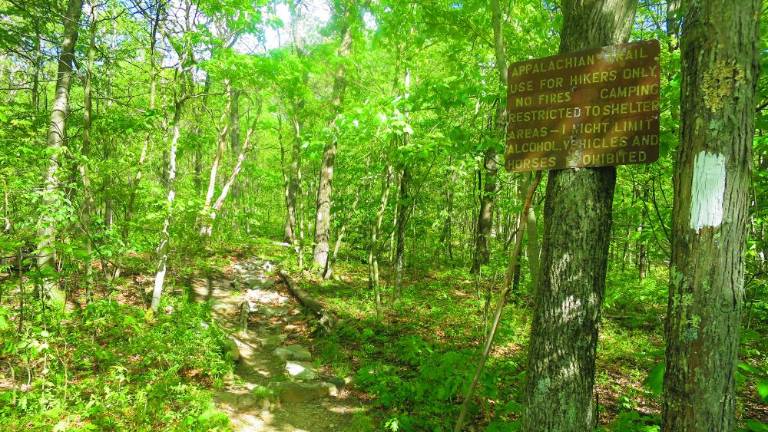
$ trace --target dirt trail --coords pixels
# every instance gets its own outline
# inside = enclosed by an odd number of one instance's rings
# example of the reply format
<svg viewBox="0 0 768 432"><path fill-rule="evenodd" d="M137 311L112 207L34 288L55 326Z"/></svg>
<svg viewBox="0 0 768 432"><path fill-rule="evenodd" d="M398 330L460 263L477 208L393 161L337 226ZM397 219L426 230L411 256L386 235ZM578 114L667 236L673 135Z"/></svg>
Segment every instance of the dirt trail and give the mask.
<svg viewBox="0 0 768 432"><path fill-rule="evenodd" d="M301 307L275 283L274 267L270 262L255 259L234 264L231 269L231 276L225 279L198 281L193 288L198 301L211 300L214 319L230 334L233 341L232 353L239 358L234 377L218 390L215 398L218 408L229 415L234 430L246 432L305 432L338 431L360 432L366 430L368 423L365 407L345 390L343 381L322 373L322 367L316 367L308 347L311 341L307 336L307 323ZM247 316L247 330L242 331L243 315ZM250 311L243 314L244 303Z"/></svg>

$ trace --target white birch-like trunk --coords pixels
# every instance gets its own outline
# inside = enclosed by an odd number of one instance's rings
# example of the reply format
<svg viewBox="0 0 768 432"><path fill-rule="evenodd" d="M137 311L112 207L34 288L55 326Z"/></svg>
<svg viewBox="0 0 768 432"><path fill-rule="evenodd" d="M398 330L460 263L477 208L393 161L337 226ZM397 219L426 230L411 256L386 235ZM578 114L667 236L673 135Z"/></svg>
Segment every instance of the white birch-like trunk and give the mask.
<svg viewBox="0 0 768 432"><path fill-rule="evenodd" d="M42 214L38 228L37 265L40 270L52 269L55 258L55 241L57 233L56 220L56 214L63 205L59 196L57 173L59 165L59 155L64 151L66 122L69 104L69 94L73 73L74 51L78 34L78 28L82 10L82 0L69 0L66 14L64 18L64 32L58 64L56 90L50 120L47 143L50 154L50 161L44 173L44 181L42 196ZM65 295L48 276L44 276L42 286L43 294L51 304L63 306Z"/></svg>
<svg viewBox="0 0 768 432"><path fill-rule="evenodd" d="M236 163L231 172L218 197L212 206L208 210L205 221L202 225L200 233L202 236L209 237L212 235L213 224L225 201L230 191L233 187L241 169L251 145L251 140L254 129L253 125L247 132L245 142L241 149Z"/></svg>
<svg viewBox="0 0 768 432"><path fill-rule="evenodd" d="M211 212L211 206L215 193L216 181L218 176L218 172L222 157L226 149L230 125L227 121L231 109L232 101L232 91L229 83L226 84L227 103L225 109L222 113L220 123L222 125L217 140L217 149L213 159L209 176L209 180L203 208L201 213L208 216ZM207 223L203 223L200 230L200 235L205 236L210 236L210 228L211 224Z"/></svg>
<svg viewBox="0 0 768 432"><path fill-rule="evenodd" d="M169 250L170 234L170 228L175 198L176 156L177 145L180 135L180 123L183 100L176 103L172 128L173 132L170 144L168 180L168 193L166 202L167 210L166 216L161 233L161 239L157 249L158 261L157 270L155 278L151 304L152 310L156 312L158 310L166 276Z"/></svg>

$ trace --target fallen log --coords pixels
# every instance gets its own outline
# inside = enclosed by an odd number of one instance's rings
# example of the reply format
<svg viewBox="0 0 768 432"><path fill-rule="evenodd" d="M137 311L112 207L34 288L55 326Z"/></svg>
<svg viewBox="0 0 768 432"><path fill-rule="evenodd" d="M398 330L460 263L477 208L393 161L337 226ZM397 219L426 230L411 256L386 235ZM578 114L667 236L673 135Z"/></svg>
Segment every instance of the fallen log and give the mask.
<svg viewBox="0 0 768 432"><path fill-rule="evenodd" d="M329 332L340 323L340 320L319 301L310 296L308 293L299 287L293 282L288 274L281 270L277 272L290 294L305 308L314 314L317 318L321 326L325 331Z"/></svg>

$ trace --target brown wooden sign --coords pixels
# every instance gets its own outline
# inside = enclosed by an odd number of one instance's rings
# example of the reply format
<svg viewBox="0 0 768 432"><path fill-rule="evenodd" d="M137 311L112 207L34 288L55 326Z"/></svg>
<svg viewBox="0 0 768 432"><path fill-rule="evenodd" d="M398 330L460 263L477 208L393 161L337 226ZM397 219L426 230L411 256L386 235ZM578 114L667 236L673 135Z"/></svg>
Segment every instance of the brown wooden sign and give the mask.
<svg viewBox="0 0 768 432"><path fill-rule="evenodd" d="M639 42L605 47L510 64L508 71L508 123L505 162L507 170L516 172L583 167L591 167L649 163L656 161L659 155L659 95L660 89L659 44L657 40Z"/></svg>

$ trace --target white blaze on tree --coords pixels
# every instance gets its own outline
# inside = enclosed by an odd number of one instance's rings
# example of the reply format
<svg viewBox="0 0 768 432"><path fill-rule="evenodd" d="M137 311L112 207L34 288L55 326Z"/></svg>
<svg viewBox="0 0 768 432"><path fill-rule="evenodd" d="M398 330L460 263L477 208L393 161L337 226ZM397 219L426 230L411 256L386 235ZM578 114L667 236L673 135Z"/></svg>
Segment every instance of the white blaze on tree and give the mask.
<svg viewBox="0 0 768 432"><path fill-rule="evenodd" d="M702 151L695 156L693 172L691 199L690 228L698 232L703 228L720 226L723 218L723 202L725 190L726 168L726 161L724 155L711 153L707 151Z"/></svg>

